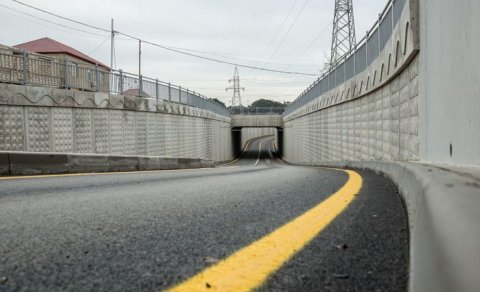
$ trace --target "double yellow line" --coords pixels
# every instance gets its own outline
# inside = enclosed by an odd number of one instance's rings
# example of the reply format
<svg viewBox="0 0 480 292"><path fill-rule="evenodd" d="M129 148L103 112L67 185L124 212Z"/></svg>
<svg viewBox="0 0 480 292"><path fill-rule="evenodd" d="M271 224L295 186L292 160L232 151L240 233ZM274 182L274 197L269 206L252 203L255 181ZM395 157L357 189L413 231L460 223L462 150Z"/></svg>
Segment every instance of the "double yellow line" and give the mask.
<svg viewBox="0 0 480 292"><path fill-rule="evenodd" d="M362 177L357 173L350 170L343 170L348 174L349 178L345 185L332 195L318 205L264 237L243 248L217 264L203 271L184 282L174 287L168 291L249 291L260 286L276 271L304 247L320 232L338 216L353 200L360 190L362 185Z"/></svg>
<svg viewBox="0 0 480 292"><path fill-rule="evenodd" d="M271 136L273 135L266 135L264 136L253 138L247 141L244 148L243 148L242 152L238 157L231 161L227 163L219 165L220 166L230 165L237 162L240 158L244 155L251 143L257 140Z"/></svg>

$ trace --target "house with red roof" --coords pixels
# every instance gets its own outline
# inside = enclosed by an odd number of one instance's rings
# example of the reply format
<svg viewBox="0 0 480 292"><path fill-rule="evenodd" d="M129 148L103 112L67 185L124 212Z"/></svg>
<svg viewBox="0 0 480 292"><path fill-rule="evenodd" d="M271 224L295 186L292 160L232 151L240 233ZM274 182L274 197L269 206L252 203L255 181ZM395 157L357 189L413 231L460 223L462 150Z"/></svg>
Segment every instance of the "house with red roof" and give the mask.
<svg viewBox="0 0 480 292"><path fill-rule="evenodd" d="M110 68L101 62L67 45L47 37L43 38L16 45L10 48L11 57L12 61L5 63L12 64L12 72L16 73L15 70L20 69L18 64L23 64L23 58L28 57L28 77L27 83L47 84L51 86L90 91L109 91L109 76ZM18 78L18 82L23 82L22 78ZM18 76L24 77L21 71ZM3 47L1 52L5 51L5 47ZM3 58L6 58L4 54Z"/></svg>
<svg viewBox="0 0 480 292"><path fill-rule="evenodd" d="M77 50L71 47L47 37L39 39L16 45L13 47L18 49L54 57L54 58L65 59L73 63L93 66L97 65L102 68L107 70L111 69L109 67L101 62L96 60Z"/></svg>

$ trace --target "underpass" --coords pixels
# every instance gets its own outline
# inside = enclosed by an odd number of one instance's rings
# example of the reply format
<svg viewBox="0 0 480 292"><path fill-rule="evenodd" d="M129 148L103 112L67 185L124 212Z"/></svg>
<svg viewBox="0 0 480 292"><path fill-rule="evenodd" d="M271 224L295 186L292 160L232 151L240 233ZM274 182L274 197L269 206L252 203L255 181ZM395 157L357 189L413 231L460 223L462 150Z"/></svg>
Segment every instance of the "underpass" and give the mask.
<svg viewBox="0 0 480 292"><path fill-rule="evenodd" d="M277 155L273 136L251 139L239 160L211 169L207 169L20 177L1 177L2 192L0 196L0 228L2 236L0 243L0 274L8 279L2 286L3 291L28 290L120 290L159 290L174 288L180 291L191 291L193 287L207 290L212 287L224 292L226 279L231 290L247 290L251 289L288 291L309 290L363 290L406 291L408 270L408 228L403 207L394 184L368 170L350 174L342 170L294 166L280 161ZM359 192L340 194L357 174ZM336 205L325 205L338 195L346 196ZM262 253L269 259L273 252L275 261L262 260ZM337 214L327 214L335 208L340 208ZM303 227L298 229L295 222L300 222Z"/></svg>
<svg viewBox="0 0 480 292"><path fill-rule="evenodd" d="M480 160L478 78L480 41L470 37L478 34L479 1L415 0L389 0L364 37L336 63L332 64L284 109L242 107L236 112L195 91L157 79L116 70L105 72L59 60L50 64L35 53L1 45L0 82L0 291L75 290L222 290L419 291L477 291L480 286L479 220ZM64 73L71 69L81 77L95 76L95 83L76 84Z"/></svg>

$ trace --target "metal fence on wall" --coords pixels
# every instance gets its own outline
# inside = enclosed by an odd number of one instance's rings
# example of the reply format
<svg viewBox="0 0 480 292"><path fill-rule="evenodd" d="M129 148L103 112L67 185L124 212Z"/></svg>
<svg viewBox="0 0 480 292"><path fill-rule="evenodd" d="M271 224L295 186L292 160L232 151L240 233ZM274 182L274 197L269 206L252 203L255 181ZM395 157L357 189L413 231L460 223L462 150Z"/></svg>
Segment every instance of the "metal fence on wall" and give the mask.
<svg viewBox="0 0 480 292"><path fill-rule="evenodd" d="M112 71L107 68L98 65L78 64L65 60L37 54L32 54L14 49L1 47L0 52L0 82L27 85L44 86L85 91L104 92L173 102L187 105L211 111L224 116L230 116L228 109L198 93L175 85L150 78L120 71Z"/></svg>
<svg viewBox="0 0 480 292"><path fill-rule="evenodd" d="M284 113L285 109L284 107L232 107L234 108L230 108L230 111L231 115L281 115Z"/></svg>
<svg viewBox="0 0 480 292"><path fill-rule="evenodd" d="M371 29L367 33L367 34L356 46L353 50L342 57L337 66L331 68L319 78L295 99L285 110L285 114L289 114L323 94L357 75L367 68L375 59L384 47L392 35L393 29L398 22L406 0L389 0L385 8Z"/></svg>

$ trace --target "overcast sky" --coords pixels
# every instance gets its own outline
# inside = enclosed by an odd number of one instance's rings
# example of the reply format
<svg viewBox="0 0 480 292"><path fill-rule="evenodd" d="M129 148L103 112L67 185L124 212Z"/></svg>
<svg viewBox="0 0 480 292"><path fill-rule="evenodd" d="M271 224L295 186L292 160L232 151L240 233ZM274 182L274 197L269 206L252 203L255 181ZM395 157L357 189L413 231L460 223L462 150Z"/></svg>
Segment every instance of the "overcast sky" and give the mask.
<svg viewBox="0 0 480 292"><path fill-rule="evenodd" d="M330 53L334 0L185 0L107 1L89 0L75 1L53 0L23 0L28 4L57 14L93 25L110 29L110 18L115 18L115 30L160 44L185 49L206 56L242 64L281 70L317 73L322 69ZM47 36L77 49L106 64L110 64L110 42L108 33L71 23L18 4L10 0L0 0L0 44L14 45ZM230 104L232 92L224 89L229 86L228 79L232 78L234 67L178 54L144 44L142 52L142 74L191 89ZM246 89L242 94L243 105L249 104L259 98L273 99L281 102L294 100L317 77L280 74L243 68L239 68L241 84ZM388 0L353 0L357 40L361 39L367 30L371 27ZM117 35L116 46L116 68L138 75L138 42ZM56 25L21 13L24 12L60 24ZM68 27L89 31L93 34L73 30Z"/></svg>

